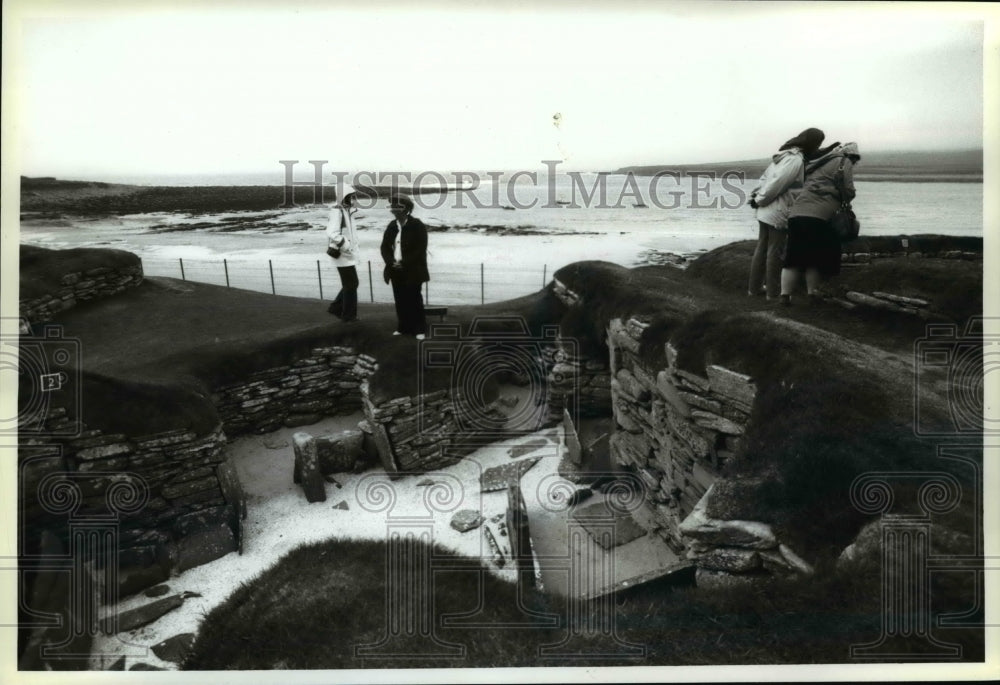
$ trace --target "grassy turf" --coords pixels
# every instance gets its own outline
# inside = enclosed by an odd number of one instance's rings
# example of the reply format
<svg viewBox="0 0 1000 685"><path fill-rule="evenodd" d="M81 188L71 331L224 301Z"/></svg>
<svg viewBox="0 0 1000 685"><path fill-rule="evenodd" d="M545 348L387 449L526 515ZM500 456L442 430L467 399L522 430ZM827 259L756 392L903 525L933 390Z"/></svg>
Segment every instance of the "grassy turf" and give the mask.
<svg viewBox="0 0 1000 685"><path fill-rule="evenodd" d="M380 642L387 633L387 604L405 606L386 589L386 543L333 540L300 547L235 592L205 617L185 670L297 668L301 669L468 667L849 663L851 645L875 641L881 630L880 586L877 567L863 564L849 572L826 572L809 581L775 583L754 588L739 587L706 593L669 583L634 590L610 601L578 605L581 621L574 624L577 635L570 639L567 600L528 594L519 610L515 586L481 573L477 563L435 548L433 586L424 590L427 622L438 642L404 635L374 658L357 659L356 647ZM982 633L974 628L936 629L936 636L963 646L963 660L982 660ZM966 598L940 576L935 579L933 615L962 606ZM446 616L472 616L482 627L448 625L441 620ZM429 656L447 643L464 646L464 652L450 657ZM897 645L902 654L918 654L922 641L911 639ZM528 611L550 615L555 622L552 626L539 625Z"/></svg>
<svg viewBox="0 0 1000 685"><path fill-rule="evenodd" d="M141 260L135 255L126 251L95 248L76 248L61 250L55 250L27 245L20 245L20 287L19 300L28 300L48 294L54 294L62 288L61 279L65 274L76 273L102 267L118 268L129 266L139 266Z"/></svg>

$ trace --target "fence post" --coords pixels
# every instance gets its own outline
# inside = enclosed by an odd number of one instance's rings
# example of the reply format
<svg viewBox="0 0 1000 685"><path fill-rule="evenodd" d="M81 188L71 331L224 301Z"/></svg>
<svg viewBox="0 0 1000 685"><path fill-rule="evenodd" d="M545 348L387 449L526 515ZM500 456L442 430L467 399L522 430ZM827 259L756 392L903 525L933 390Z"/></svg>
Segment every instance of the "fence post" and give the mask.
<svg viewBox="0 0 1000 685"><path fill-rule="evenodd" d="M484 280L484 265L485 264L481 263L481 304L485 304L485 297L484 293L485 291Z"/></svg>
<svg viewBox="0 0 1000 685"><path fill-rule="evenodd" d="M268 259L269 264L270 276L272 288L272 295L276 294L274 279L273 268L272 260Z"/></svg>
<svg viewBox="0 0 1000 685"><path fill-rule="evenodd" d="M543 266L543 275L542 288L544 288L547 282L547 264L546 264L544 265Z"/></svg>
<svg viewBox="0 0 1000 685"><path fill-rule="evenodd" d="M228 266L227 259L224 258L224 264L226 283L227 288L230 287L230 281L228 271Z"/></svg>
<svg viewBox="0 0 1000 685"><path fill-rule="evenodd" d="M182 280L186 280L185 275L184 269L183 260L182 258L179 258L180 268L181 272Z"/></svg>
<svg viewBox="0 0 1000 685"><path fill-rule="evenodd" d="M316 265L317 263L317 271L319 286L320 300L324 299L323 296L323 288L322 284L321 271L320 260L317 260Z"/></svg>
<svg viewBox="0 0 1000 685"><path fill-rule="evenodd" d="M369 259L367 263L368 265L368 272L370 291L370 298L372 303L374 303L373 282L372 277L372 273L371 262Z"/></svg>

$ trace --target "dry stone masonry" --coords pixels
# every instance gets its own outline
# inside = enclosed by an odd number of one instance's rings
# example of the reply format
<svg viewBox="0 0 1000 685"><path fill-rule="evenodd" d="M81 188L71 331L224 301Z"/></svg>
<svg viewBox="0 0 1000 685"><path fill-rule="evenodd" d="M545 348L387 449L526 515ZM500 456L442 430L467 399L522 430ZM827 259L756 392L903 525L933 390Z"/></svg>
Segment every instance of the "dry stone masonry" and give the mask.
<svg viewBox="0 0 1000 685"><path fill-rule="evenodd" d="M569 409L573 417L594 417L607 416L610 412L611 401L609 360L604 357L589 356L582 353L573 340L557 339L554 345L542 349L547 374L546 389L550 422L562 421L564 410ZM581 297L557 279L553 279L553 293L565 306L574 307L580 305ZM570 406L569 397L575 401L576 407Z"/></svg>
<svg viewBox="0 0 1000 685"><path fill-rule="evenodd" d="M365 354L359 354L350 347L331 346L314 348L309 356L293 363L256 372L239 382L217 388L212 396L229 437L251 432L263 433L275 430L283 426L293 427L315 423L325 416L355 413L361 408L360 383L378 369L375 359Z"/></svg>
<svg viewBox="0 0 1000 685"><path fill-rule="evenodd" d="M109 434L84 428L80 436L57 444L54 450L51 441L23 440L20 450L22 478L21 488L26 521L42 529L62 521L115 514L119 522L119 591L126 594L164 581L173 570L179 572L240 549L242 520L246 513L245 497L232 464L226 459L223 449L227 440L220 425L201 436L185 429L132 437L121 434ZM68 509L60 505L72 491L73 505Z"/></svg>
<svg viewBox="0 0 1000 685"><path fill-rule="evenodd" d="M687 556L696 562L696 583L703 588L729 587L767 580L775 576L811 575L814 571L811 566L777 538L771 526L763 522L713 519L708 513L711 500L716 494L716 489L724 480L712 485L679 527L679 531L688 542Z"/></svg>
<svg viewBox="0 0 1000 685"><path fill-rule="evenodd" d="M983 260L982 252L959 250L949 250L926 252L901 250L892 252L879 252L857 251L847 246L842 255L842 262L851 265L863 265L879 259L907 257L913 259L928 257L943 259L958 259L970 261Z"/></svg>
<svg viewBox="0 0 1000 685"><path fill-rule="evenodd" d="M747 375L712 364L701 375L681 369L676 364L677 352L669 342L665 346L666 368L651 368L639 358L639 341L648 323L632 318L626 321L614 318L607 327L608 346L611 351L611 395L617 430L611 438L611 453L615 462L639 475L645 487L645 501L634 514L638 523L648 530L657 532L675 552L681 553L686 546L679 529L681 522L694 508L718 477L722 468L737 458L756 392L756 386Z"/></svg>
<svg viewBox="0 0 1000 685"><path fill-rule="evenodd" d="M101 266L84 271L68 273L62 276L58 290L31 299L19 301L20 316L33 323L51 320L55 314L71 308L78 303L101 297L111 296L141 284L143 277L141 262L137 257L134 264L115 267Z"/></svg>
<svg viewBox="0 0 1000 685"><path fill-rule="evenodd" d="M443 389L415 396L403 396L375 403L367 380L361 383L362 406L383 466L390 475L406 472L432 471L450 465L501 435L507 418L499 400L485 407L471 408L459 390Z"/></svg>

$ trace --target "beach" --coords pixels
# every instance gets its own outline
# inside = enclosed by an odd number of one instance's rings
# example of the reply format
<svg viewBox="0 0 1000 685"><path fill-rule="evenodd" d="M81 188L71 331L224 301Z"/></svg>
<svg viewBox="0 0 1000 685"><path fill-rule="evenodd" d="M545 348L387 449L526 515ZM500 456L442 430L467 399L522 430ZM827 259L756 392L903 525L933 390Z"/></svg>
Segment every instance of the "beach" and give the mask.
<svg viewBox="0 0 1000 685"><path fill-rule="evenodd" d="M752 178L740 183L692 179L666 180L654 189L664 208L621 194L628 189L622 176L589 174L577 180L563 176L555 183L518 184L501 192L485 183L472 194L417 195L415 213L428 227L430 281L426 295L429 303L448 305L499 301L532 293L544 285L556 269L579 260L604 260L628 266L662 262L666 255L694 256L733 241L757 239L757 225L751 209L738 203L757 182ZM171 210L144 211L125 214L22 211L20 242L54 248L103 247L127 250L141 256L145 275L174 277L292 296L331 299L339 288L338 274L324 252L329 205L309 204L310 188L298 189L298 206L227 210L217 207L221 203L262 205L261 193L248 187L180 188L212 211ZM982 183L918 183L858 181L854 208L862 222L862 236L909 234L982 235ZM369 199L362 203L356 223L360 245L361 302L392 302L391 291L381 280L380 241L390 217L385 199ZM143 188L144 203L158 206L178 192L178 188ZM503 199L509 190L524 209L493 202L494 192ZM642 199L648 200L650 179L638 180ZM281 188L271 188L272 205L280 204ZM121 188L109 187L94 192L116 195ZM45 197L28 202L30 211ZM479 198L482 209L473 205L472 196ZM604 203L600 198L600 183L604 184ZM593 191L587 203L585 191Z"/></svg>

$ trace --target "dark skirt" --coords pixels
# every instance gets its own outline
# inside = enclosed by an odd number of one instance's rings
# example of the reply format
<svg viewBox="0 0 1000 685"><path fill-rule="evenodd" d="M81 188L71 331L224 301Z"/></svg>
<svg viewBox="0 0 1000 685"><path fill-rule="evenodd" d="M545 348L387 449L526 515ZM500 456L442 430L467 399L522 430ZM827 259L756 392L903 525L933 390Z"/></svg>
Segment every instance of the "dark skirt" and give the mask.
<svg viewBox="0 0 1000 685"><path fill-rule="evenodd" d="M838 274L840 270L841 254L840 242L829 221L813 217L800 216L789 218L787 240L784 264L784 268L799 269L816 268L823 277L829 277Z"/></svg>

